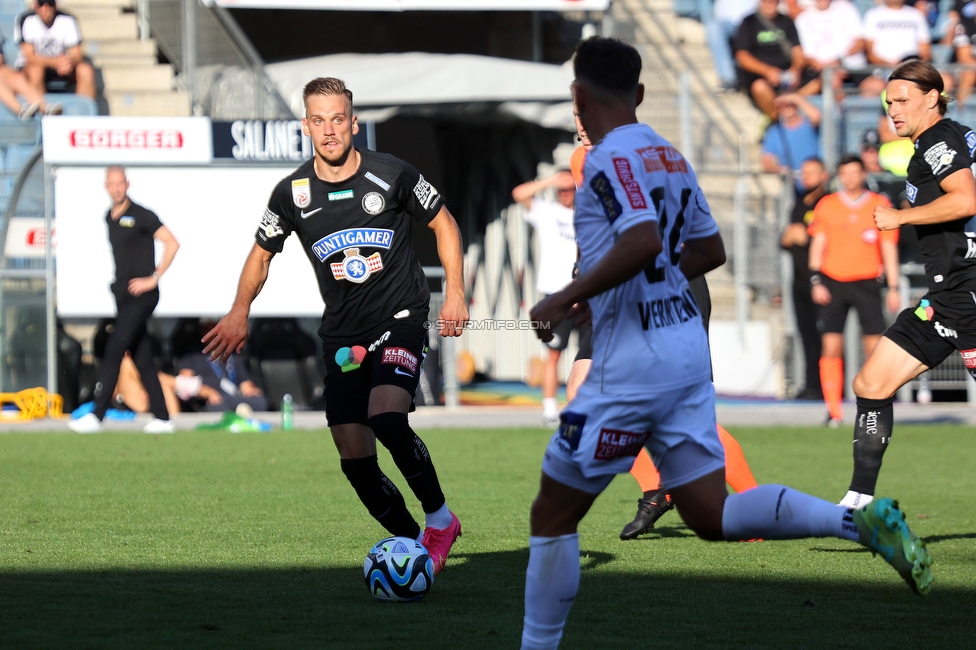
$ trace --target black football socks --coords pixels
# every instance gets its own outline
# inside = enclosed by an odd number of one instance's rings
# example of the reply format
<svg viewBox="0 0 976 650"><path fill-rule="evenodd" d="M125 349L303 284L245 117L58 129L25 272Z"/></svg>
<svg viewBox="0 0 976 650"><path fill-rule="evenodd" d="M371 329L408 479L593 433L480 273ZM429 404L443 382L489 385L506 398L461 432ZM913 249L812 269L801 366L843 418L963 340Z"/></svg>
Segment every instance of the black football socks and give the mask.
<svg viewBox="0 0 976 650"><path fill-rule="evenodd" d="M892 435L893 417L892 399L876 400L858 397L856 401L857 411L854 431L853 446L854 472L850 486L850 491L873 496L883 457Z"/></svg>

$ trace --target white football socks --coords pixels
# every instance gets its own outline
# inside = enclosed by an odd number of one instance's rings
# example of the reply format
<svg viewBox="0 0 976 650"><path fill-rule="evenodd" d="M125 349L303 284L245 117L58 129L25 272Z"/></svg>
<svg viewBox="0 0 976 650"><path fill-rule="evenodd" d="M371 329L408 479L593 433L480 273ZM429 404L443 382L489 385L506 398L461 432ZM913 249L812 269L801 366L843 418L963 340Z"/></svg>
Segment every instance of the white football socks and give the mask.
<svg viewBox="0 0 976 650"><path fill-rule="evenodd" d="M526 575L524 623L521 650L548 650L558 648L566 619L578 589L580 572L579 537L576 533L557 537L529 537L529 559Z"/></svg>
<svg viewBox="0 0 976 650"><path fill-rule="evenodd" d="M425 514L425 524L426 528L444 529L449 527L452 522L451 513L445 502L439 509L434 512Z"/></svg>
<svg viewBox="0 0 976 650"><path fill-rule="evenodd" d="M771 539L794 539L808 537L836 537L858 542L858 531L852 520L849 508L831 503L782 485L762 485L751 490L731 495L726 499L722 519L723 534L726 540Z"/></svg>
<svg viewBox="0 0 976 650"><path fill-rule="evenodd" d="M554 418L558 416L559 412L558 403L556 398L543 398L542 402L543 408L543 413L544 417L550 417Z"/></svg>
<svg viewBox="0 0 976 650"><path fill-rule="evenodd" d="M840 505L853 509L859 509L871 503L874 499L873 495L869 495L849 490L839 504Z"/></svg>

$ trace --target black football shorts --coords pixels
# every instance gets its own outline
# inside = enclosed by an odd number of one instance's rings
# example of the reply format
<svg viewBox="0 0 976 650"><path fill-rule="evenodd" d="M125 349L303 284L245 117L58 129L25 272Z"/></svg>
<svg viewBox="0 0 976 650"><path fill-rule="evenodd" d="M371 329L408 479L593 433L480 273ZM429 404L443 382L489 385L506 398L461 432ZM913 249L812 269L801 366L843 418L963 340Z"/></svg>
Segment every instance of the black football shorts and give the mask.
<svg viewBox="0 0 976 650"><path fill-rule="evenodd" d="M893 325L885 332L885 336L930 368L936 367L955 350L959 351L969 373L976 379L976 292L965 290L948 290L926 295L916 307L902 311Z"/></svg>
<svg viewBox="0 0 976 650"><path fill-rule="evenodd" d="M885 330L883 307L881 296L882 283L875 279L841 282L822 274L824 286L831 292L831 302L827 305L819 307L820 333L843 333L849 310L853 307L857 312L863 335L881 335Z"/></svg>
<svg viewBox="0 0 976 650"><path fill-rule="evenodd" d="M327 422L329 426L355 423L367 425L368 403L372 388L382 385L400 386L413 397L418 387L424 360L428 351L428 332L422 321L414 319L408 321L390 320L360 342L342 346L324 346L324 356L326 365L325 392Z"/></svg>

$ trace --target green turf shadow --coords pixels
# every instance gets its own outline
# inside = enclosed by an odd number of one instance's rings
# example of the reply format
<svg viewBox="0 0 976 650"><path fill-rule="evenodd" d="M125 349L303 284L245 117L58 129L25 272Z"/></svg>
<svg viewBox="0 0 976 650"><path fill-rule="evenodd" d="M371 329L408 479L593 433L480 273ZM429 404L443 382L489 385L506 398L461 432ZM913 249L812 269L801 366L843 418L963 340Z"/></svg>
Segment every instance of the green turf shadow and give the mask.
<svg viewBox="0 0 976 650"><path fill-rule="evenodd" d="M523 580L527 551L458 554L447 571L438 576L431 594L419 604L381 604L368 596L359 567L338 569L34 572L0 574L0 647L197 648L516 648L521 627ZM920 647L965 648L976 644L976 624L971 615L974 592L966 589L937 589L927 599L914 596L902 584L882 586L807 580L720 579L622 573L612 553L583 550L581 588L567 627L563 648L687 648L691 647L796 648Z"/></svg>

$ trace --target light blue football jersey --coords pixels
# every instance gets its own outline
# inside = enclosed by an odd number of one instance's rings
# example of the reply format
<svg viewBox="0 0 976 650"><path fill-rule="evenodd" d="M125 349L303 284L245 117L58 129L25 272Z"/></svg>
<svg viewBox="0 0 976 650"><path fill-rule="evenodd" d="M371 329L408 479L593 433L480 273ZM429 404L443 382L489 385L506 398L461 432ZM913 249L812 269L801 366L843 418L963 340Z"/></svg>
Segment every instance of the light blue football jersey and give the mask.
<svg viewBox="0 0 976 650"><path fill-rule="evenodd" d="M639 222L656 221L664 248L653 263L629 281L589 300L593 316L593 356L586 389L612 393L634 393L658 386L677 387L711 379L708 344L699 309L678 266L681 242L709 236L719 232L693 170L678 150L646 124L632 124L616 128L588 153L584 170L584 183L577 195L575 225L580 254L580 272L585 272L610 251L614 241Z"/></svg>

